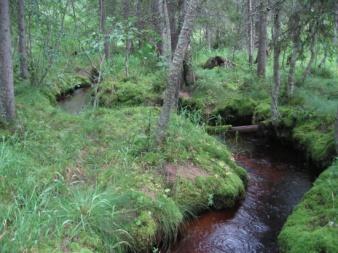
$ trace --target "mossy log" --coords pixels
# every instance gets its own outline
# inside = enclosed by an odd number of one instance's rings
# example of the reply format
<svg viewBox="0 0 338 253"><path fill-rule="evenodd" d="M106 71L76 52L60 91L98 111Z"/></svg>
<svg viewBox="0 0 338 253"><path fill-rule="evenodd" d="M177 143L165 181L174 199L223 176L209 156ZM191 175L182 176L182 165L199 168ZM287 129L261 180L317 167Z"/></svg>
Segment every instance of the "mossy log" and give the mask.
<svg viewBox="0 0 338 253"><path fill-rule="evenodd" d="M239 126L233 127L232 126L231 131L235 132L244 133L250 133L257 132L259 129L259 125L247 125L245 126Z"/></svg>
<svg viewBox="0 0 338 253"><path fill-rule="evenodd" d="M259 125L252 125L238 126L234 127L231 125L222 125L218 126L207 126L206 129L207 133L212 134L218 134L230 132L247 133L253 133L258 131L259 129Z"/></svg>

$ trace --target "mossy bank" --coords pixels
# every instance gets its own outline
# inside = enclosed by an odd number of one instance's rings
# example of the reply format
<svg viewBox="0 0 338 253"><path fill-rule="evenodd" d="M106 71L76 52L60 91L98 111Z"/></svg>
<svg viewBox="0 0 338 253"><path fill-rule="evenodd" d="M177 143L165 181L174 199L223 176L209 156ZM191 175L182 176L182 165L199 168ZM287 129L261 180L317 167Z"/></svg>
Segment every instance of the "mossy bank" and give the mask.
<svg viewBox="0 0 338 253"><path fill-rule="evenodd" d="M333 165L321 174L314 184L313 188L305 195L304 199L297 207L289 218L282 231L279 236L279 240L282 252L298 253L309 252L307 253L324 252L331 253L338 252L338 242L337 238L338 234L338 211L336 198L338 194L338 162L335 162Z"/></svg>
<svg viewBox="0 0 338 253"><path fill-rule="evenodd" d="M222 208L234 205L235 201L244 195L246 174L244 170L236 165L227 148L205 133L204 129L179 116L173 116L167 141L163 147L159 148L153 143L153 135L159 110L151 107L127 107L116 109L89 109L78 115L72 115L62 111L53 100L38 88L26 88L17 86L17 97L18 121L15 132L2 131L2 140L0 144L0 252L105 252L150 251L160 243L163 247L176 237L179 225L186 219L199 212L213 207Z"/></svg>
<svg viewBox="0 0 338 253"><path fill-rule="evenodd" d="M301 151L310 163L314 163L318 173L324 170L315 183L313 189L307 194L288 220L279 237L282 252L298 253L303 252L338 252L337 244L338 232L337 221L338 217L337 198L338 181L337 174L337 162L330 167L335 157L334 129L335 117L338 105L337 66L329 65L325 68L311 70L310 76L304 83L297 81L294 97L288 99L285 95L287 75L287 69L282 70L282 83L280 104L279 108L280 114L280 119L277 126L273 126L270 120L271 116L271 107L270 96L272 80L268 79L264 80L256 78L254 74L243 61L244 57L237 58L236 67L231 69L217 68L210 70L203 70L200 66L213 54L227 55L226 51L215 52L196 53L196 69L198 76L197 85L190 98L182 98L182 105L189 110L199 111L208 126L208 131L227 131L230 125L239 125L260 124L262 137L284 144L291 145ZM302 71L296 72L297 80L301 79Z"/></svg>

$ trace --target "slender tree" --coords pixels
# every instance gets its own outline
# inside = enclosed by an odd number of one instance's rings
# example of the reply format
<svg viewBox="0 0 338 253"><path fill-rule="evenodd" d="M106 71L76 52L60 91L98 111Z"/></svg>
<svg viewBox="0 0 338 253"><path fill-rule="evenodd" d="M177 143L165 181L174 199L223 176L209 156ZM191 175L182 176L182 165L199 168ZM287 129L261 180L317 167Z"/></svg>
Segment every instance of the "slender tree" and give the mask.
<svg viewBox="0 0 338 253"><path fill-rule="evenodd" d="M20 72L21 78L26 79L28 78L28 73L27 54L26 39L25 18L25 4L24 0L18 0L18 16L19 42L19 46L20 66Z"/></svg>
<svg viewBox="0 0 338 253"><path fill-rule="evenodd" d="M167 87L165 94L163 107L162 107L158 123L158 126L156 134L157 143L160 145L164 141L170 118L170 115L175 103L175 96L178 85L182 77L181 75L184 58L189 44L190 38L192 31L197 10L198 0L190 0L187 8L182 29L181 29L176 49L174 53L173 59L170 65L169 70L168 76Z"/></svg>
<svg viewBox="0 0 338 253"><path fill-rule="evenodd" d="M336 2L335 5L335 25L334 38L334 42L337 46L338 42L338 2Z"/></svg>
<svg viewBox="0 0 338 253"><path fill-rule="evenodd" d="M254 41L254 33L253 35L254 27L254 20L252 8L252 0L247 0L247 5L248 11L247 9L248 15L248 60L251 67L253 63L253 59Z"/></svg>
<svg viewBox="0 0 338 253"><path fill-rule="evenodd" d="M338 157L338 107L337 109L336 121L335 128L335 137L336 149L336 153Z"/></svg>
<svg viewBox="0 0 338 253"><path fill-rule="evenodd" d="M280 36L281 30L280 11L280 7L281 6L277 5L274 10L274 23L273 44L274 49L273 64L273 77L274 83L272 91L272 101L271 105L272 117L272 122L275 124L278 120L279 116L278 105L279 96L281 80L280 79L280 57L281 49Z"/></svg>
<svg viewBox="0 0 338 253"><path fill-rule="evenodd" d="M105 28L106 22L106 15L105 4L105 0L99 0L99 17L100 31L102 35L103 33L104 39L104 50L105 58L108 60L110 57L110 51L109 38Z"/></svg>
<svg viewBox="0 0 338 253"><path fill-rule="evenodd" d="M316 50L315 52L316 40L317 36L315 27L313 26L311 27L310 36L310 58L308 63L304 71L302 79L302 83L303 81L304 83L311 70L311 68L316 58Z"/></svg>
<svg viewBox="0 0 338 253"><path fill-rule="evenodd" d="M267 4L267 0L260 0L259 17L259 32L258 45L257 66L257 75L264 78L265 76L266 68L267 48L267 15L268 11Z"/></svg>
<svg viewBox="0 0 338 253"><path fill-rule="evenodd" d="M295 74L296 64L300 49L300 34L301 30L300 25L300 18L299 13L297 7L296 7L291 16L289 21L289 25L288 28L290 32L290 35L292 43L292 50L289 65L288 77L287 86L287 95L289 98L293 96L295 83Z"/></svg>
<svg viewBox="0 0 338 253"><path fill-rule="evenodd" d="M172 57L171 33L170 26L170 22L168 13L167 2L166 0L158 0L158 5L160 17L161 40L162 44L162 55L165 59L169 67Z"/></svg>
<svg viewBox="0 0 338 253"><path fill-rule="evenodd" d="M1 0L0 3L0 66L0 118L6 122L10 122L14 120L15 116L15 100L14 95L13 74L13 70L11 54L11 41L10 28L9 5L9 0Z"/></svg>
<svg viewBox="0 0 338 253"><path fill-rule="evenodd" d="M129 18L130 12L130 4L129 0L124 0L123 3L123 13L125 25L125 63L124 61L125 69L125 74L128 79L129 75L129 59L131 47L131 41L129 37L130 29L129 25L130 17Z"/></svg>

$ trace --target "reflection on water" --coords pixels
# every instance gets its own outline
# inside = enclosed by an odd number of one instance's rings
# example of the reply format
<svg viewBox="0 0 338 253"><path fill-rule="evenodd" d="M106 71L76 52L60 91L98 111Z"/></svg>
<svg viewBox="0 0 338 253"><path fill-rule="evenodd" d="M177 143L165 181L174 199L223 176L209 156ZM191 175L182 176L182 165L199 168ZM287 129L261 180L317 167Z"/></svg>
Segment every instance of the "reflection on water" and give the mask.
<svg viewBox="0 0 338 253"><path fill-rule="evenodd" d="M302 162L292 150L277 146L273 146L263 143L253 137L245 137L241 144L227 143L232 147L237 163L246 169L249 174L249 182L246 197L240 205L232 210L212 212L208 212L185 226L185 233L173 252L188 253L245 253L264 252L271 253L278 252L277 241L277 237L287 217L291 212L293 208L300 200L305 192L309 190L313 179L308 170L304 170L304 166Z"/></svg>
<svg viewBox="0 0 338 253"><path fill-rule="evenodd" d="M92 89L88 87L84 88L81 88L77 89L69 96L59 101L59 104L61 108L69 113L74 114L78 114L90 105L91 99L90 90Z"/></svg>

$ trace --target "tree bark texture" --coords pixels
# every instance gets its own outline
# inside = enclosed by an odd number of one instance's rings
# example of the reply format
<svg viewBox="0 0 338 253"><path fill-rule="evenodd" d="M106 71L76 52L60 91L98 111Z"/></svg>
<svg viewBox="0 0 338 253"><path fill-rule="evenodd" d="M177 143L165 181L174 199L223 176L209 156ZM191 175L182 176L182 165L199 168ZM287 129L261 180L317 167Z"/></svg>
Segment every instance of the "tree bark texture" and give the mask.
<svg viewBox="0 0 338 253"><path fill-rule="evenodd" d="M338 2L336 2L335 5L335 25L334 42L338 47Z"/></svg>
<svg viewBox="0 0 338 253"><path fill-rule="evenodd" d="M25 5L24 0L18 0L18 19L19 39L19 46L20 66L20 72L21 78L26 79L28 78L28 67L27 54L26 39L25 18Z"/></svg>
<svg viewBox="0 0 338 253"><path fill-rule="evenodd" d="M337 157L338 155L338 107L337 109L336 121L335 128L335 137L336 151Z"/></svg>
<svg viewBox="0 0 338 253"><path fill-rule="evenodd" d="M278 121L279 117L278 104L280 89L281 80L280 79L280 55L281 51L280 36L281 31L280 10L280 6L276 6L274 12L274 25L273 42L274 46L273 67L273 77L274 83L272 91L272 100L271 107L272 117L272 121L274 124Z"/></svg>
<svg viewBox="0 0 338 253"><path fill-rule="evenodd" d="M13 68L11 54L11 40L10 29L9 6L9 0L1 0L0 3L0 59L0 118L6 122L10 122L14 120L15 116L15 100L14 96L13 73Z"/></svg>
<svg viewBox="0 0 338 253"><path fill-rule="evenodd" d="M180 33L178 40L177 46L171 63L169 69L167 87L165 94L164 101L161 111L158 123L158 126L156 134L156 139L158 144L161 145L165 138L170 119L170 115L174 105L175 101L175 95L181 78L182 68L185 55L189 44L190 38L192 31L197 10L198 0L190 0L184 20L183 26Z"/></svg>
<svg viewBox="0 0 338 253"><path fill-rule="evenodd" d="M169 16L168 14L167 1L165 0L157 0L159 1L158 5L160 17L161 41L162 39L162 55L165 59L169 67L172 57L171 33L170 26Z"/></svg>
<svg viewBox="0 0 338 253"><path fill-rule="evenodd" d="M316 42L316 32L314 28L313 27L311 34L310 54L310 58L305 70L303 74L302 81L304 83L308 75L310 74L311 68L315 60L316 56L315 48Z"/></svg>
<svg viewBox="0 0 338 253"><path fill-rule="evenodd" d="M253 62L253 58L254 42L254 36L253 32L254 26L254 21L252 7L252 0L247 0L248 14L248 61L250 66L252 66Z"/></svg>
<svg viewBox="0 0 338 253"><path fill-rule="evenodd" d="M123 5L123 10L125 25L125 59L124 63L125 67L125 75L128 79L129 75L129 58L131 47L131 42L129 38L129 22L130 8L130 4L129 0L124 0Z"/></svg>
<svg viewBox="0 0 338 253"><path fill-rule="evenodd" d="M265 77L266 69L267 48L267 0L260 0L259 17L259 35L258 44L257 67L257 74L258 76L263 78Z"/></svg>
<svg viewBox="0 0 338 253"><path fill-rule="evenodd" d="M294 11L290 19L289 27L291 39L292 41L292 51L290 60L289 65L288 77L287 86L287 97L291 98L293 96L295 85L295 74L296 64L298 57L300 49L300 23L299 14L295 11Z"/></svg>
<svg viewBox="0 0 338 253"><path fill-rule="evenodd" d="M100 31L102 35L103 33L104 39L104 50L105 58L108 60L110 57L110 53L109 38L108 33L107 35L105 27L106 21L106 17L105 4L105 0L99 0L99 4L100 22Z"/></svg>

